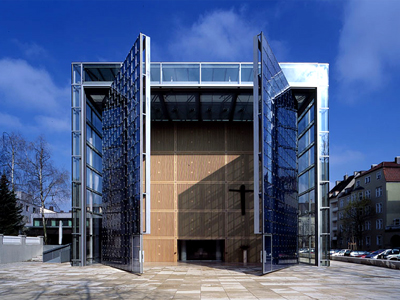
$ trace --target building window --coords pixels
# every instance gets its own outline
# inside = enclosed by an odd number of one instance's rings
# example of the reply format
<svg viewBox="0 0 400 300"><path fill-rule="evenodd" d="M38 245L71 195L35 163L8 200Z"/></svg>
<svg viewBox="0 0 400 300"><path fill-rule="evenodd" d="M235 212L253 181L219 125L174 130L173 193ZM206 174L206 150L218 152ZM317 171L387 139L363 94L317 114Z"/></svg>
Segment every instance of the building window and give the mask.
<svg viewBox="0 0 400 300"><path fill-rule="evenodd" d="M371 230L371 221L365 221L365 230Z"/></svg>
<svg viewBox="0 0 400 300"><path fill-rule="evenodd" d="M339 220L342 220L343 218L343 213L341 212L339 212Z"/></svg>
<svg viewBox="0 0 400 300"><path fill-rule="evenodd" d="M381 246L382 244L382 236L380 235L379 234L376 238L377 246Z"/></svg>
<svg viewBox="0 0 400 300"><path fill-rule="evenodd" d="M358 199L361 200L362 200L362 192L359 192L358 195Z"/></svg>
<svg viewBox="0 0 400 300"><path fill-rule="evenodd" d="M343 225L339 225L339 231L342 232L343 232Z"/></svg>
<svg viewBox="0 0 400 300"><path fill-rule="evenodd" d="M370 199L371 197L371 191L370 190L366 190L365 193L365 197L366 199Z"/></svg>
<svg viewBox="0 0 400 300"><path fill-rule="evenodd" d="M340 208L343 208L344 206L344 202L342 198L340 201Z"/></svg>
<svg viewBox="0 0 400 300"><path fill-rule="evenodd" d="M365 214L367 217L370 213L371 207L370 206L366 206L364 210L365 210Z"/></svg>
<svg viewBox="0 0 400 300"><path fill-rule="evenodd" d="M27 204L26 208L26 211L29 212L29 206Z"/></svg>
<svg viewBox="0 0 400 300"><path fill-rule="evenodd" d="M355 198L355 194L352 194L351 197L351 202L354 202Z"/></svg>
<svg viewBox="0 0 400 300"><path fill-rule="evenodd" d="M366 184L370 183L371 178L369 177L371 176L369 176L365 178L365 182Z"/></svg>
<svg viewBox="0 0 400 300"><path fill-rule="evenodd" d="M377 203L376 206L376 213L382 213L382 207L383 207L382 203Z"/></svg>
<svg viewBox="0 0 400 300"><path fill-rule="evenodd" d="M350 197L347 197L346 201L348 206L349 203L350 205Z"/></svg>
<svg viewBox="0 0 400 300"><path fill-rule="evenodd" d="M360 181L358 179L356 182L356 187L359 187L360 185Z"/></svg>
<svg viewBox="0 0 400 300"><path fill-rule="evenodd" d="M400 219L394 219L393 222L394 227L395 226L399 226L400 224Z"/></svg>
<svg viewBox="0 0 400 300"><path fill-rule="evenodd" d="M33 207L33 213L36 213L36 209L37 208Z"/></svg>
<svg viewBox="0 0 400 300"><path fill-rule="evenodd" d="M381 197L382 195L382 187L377 187L376 190L376 197Z"/></svg>
<svg viewBox="0 0 400 300"><path fill-rule="evenodd" d="M377 219L376 222L376 229L382 229L383 227L383 220L381 219Z"/></svg>
<svg viewBox="0 0 400 300"><path fill-rule="evenodd" d="M371 242L371 238L372 237L368 236L366 238L366 246L370 246Z"/></svg>
<svg viewBox="0 0 400 300"><path fill-rule="evenodd" d="M378 171L376 174L376 178L377 180L381 179L381 171Z"/></svg>

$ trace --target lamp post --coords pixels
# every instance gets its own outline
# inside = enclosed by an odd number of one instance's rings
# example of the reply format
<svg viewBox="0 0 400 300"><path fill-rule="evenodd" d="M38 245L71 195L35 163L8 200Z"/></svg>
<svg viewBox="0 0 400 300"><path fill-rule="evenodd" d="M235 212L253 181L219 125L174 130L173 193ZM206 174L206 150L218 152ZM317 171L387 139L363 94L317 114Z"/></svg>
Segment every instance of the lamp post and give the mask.
<svg viewBox="0 0 400 300"><path fill-rule="evenodd" d="M15 157L15 149L12 140L10 136L7 132L3 132L3 150L4 152L5 144L5 135L7 135L11 145L12 158L11 163L11 179L12 189L14 192L14 175Z"/></svg>

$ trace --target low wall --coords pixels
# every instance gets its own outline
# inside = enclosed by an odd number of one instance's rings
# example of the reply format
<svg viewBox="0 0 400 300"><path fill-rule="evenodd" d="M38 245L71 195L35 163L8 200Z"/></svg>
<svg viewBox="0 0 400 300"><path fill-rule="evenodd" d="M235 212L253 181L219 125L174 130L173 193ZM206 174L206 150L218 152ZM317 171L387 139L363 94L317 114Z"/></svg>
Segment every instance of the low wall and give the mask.
<svg viewBox="0 0 400 300"><path fill-rule="evenodd" d="M42 257L43 253L43 237L28 237L20 235L21 236L5 236L0 234L0 264L7 263L16 262L20 262L32 260L32 258Z"/></svg>
<svg viewBox="0 0 400 300"><path fill-rule="evenodd" d="M380 267L384 267L394 269L400 269L400 261L389 260L383 259L377 259L359 258L344 256L333 256L332 255L331 260L338 261L354 263L369 265L377 266Z"/></svg>

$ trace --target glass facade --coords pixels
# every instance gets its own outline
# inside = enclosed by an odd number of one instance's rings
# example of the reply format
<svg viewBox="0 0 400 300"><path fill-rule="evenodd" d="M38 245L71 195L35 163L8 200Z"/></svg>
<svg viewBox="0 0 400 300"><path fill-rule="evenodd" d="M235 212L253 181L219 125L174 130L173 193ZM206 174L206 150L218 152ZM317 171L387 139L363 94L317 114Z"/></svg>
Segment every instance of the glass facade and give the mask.
<svg viewBox="0 0 400 300"><path fill-rule="evenodd" d="M281 63L280 65L298 101L298 155L299 209L298 225L299 231L298 247L300 262L324 266L329 266L329 242L330 238L329 227L329 205L328 201L329 181L329 124L328 120L329 110L328 106L329 72L329 64L307 63Z"/></svg>
<svg viewBox="0 0 400 300"><path fill-rule="evenodd" d="M145 80L143 72L146 68L144 51L148 51L145 45L149 42L147 37L141 35L134 44L113 83L103 111L103 174L106 179L103 188L102 261L104 263L124 270L142 273L142 217L143 201L144 197L143 184L146 173L145 164L150 162L144 158L150 152L144 141L149 141L149 135L146 139L146 129L149 133L150 127L145 118L150 106L146 105L150 97L146 98L146 92L143 96Z"/></svg>
<svg viewBox="0 0 400 300"><path fill-rule="evenodd" d="M260 137L258 141L255 136L254 155L260 159L261 173L257 167L256 173L261 174L259 192L261 197L262 209L263 261L263 273L270 272L298 262L297 257L297 161L296 153L297 135L297 103L283 74L263 34L260 34L257 38L258 51L255 55L254 69L258 74L258 58L261 63L261 69L257 80L260 84L259 88L255 85L254 91L258 94L253 97L261 102L255 107L254 122L257 129L254 133Z"/></svg>
<svg viewBox="0 0 400 300"><path fill-rule="evenodd" d="M327 196L329 188L329 145L328 98L329 80L327 64L278 63L262 33L255 38L255 63L150 63L150 44L148 36L140 35L123 63L72 63L72 163L73 265L85 265L94 261L98 261L133 272L142 272L142 234L150 233L150 121L254 121L254 156L259 158L254 161L254 199L254 221L256 234L262 234L263 252L262 258L264 273L276 270L298 262L320 265L329 265L328 247L329 243L329 206ZM220 93L203 92L198 88L203 86L208 88L243 87L236 92L227 92L221 97ZM190 88L163 94L163 88ZM150 97L150 83L154 90ZM254 84L253 94L249 91Z"/></svg>

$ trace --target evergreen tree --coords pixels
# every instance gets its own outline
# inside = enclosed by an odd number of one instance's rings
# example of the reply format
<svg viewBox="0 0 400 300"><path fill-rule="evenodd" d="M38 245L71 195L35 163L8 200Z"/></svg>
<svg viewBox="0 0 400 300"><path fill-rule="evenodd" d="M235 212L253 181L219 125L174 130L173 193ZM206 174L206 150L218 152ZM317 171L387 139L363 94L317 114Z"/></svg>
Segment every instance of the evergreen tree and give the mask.
<svg viewBox="0 0 400 300"><path fill-rule="evenodd" d="M10 190L9 186L9 182L3 173L0 180L0 234L9 235L18 235L22 229L24 225L22 220L23 218L21 214L22 210L18 205L17 207L16 197L14 191Z"/></svg>

